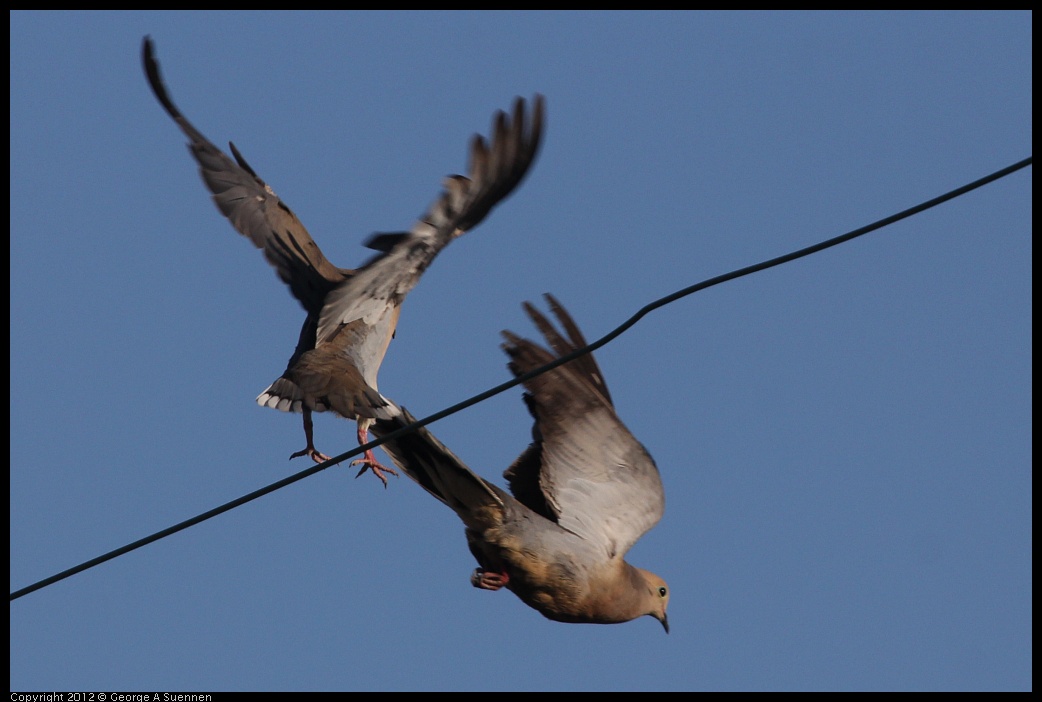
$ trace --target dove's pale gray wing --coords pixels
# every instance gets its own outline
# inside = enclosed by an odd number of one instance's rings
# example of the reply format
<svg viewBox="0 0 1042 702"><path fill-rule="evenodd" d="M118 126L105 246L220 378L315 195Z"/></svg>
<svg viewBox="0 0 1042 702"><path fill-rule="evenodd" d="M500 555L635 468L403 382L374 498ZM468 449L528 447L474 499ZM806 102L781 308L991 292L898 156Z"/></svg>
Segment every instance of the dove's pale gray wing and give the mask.
<svg viewBox="0 0 1042 702"><path fill-rule="evenodd" d="M265 257L309 314L318 315L328 292L350 275L350 271L338 268L328 261L296 216L256 174L231 143L230 148L236 160L230 158L213 144L184 117L173 103L162 80L151 39L145 36L143 47L143 60L145 72L155 96L189 139L189 150L198 163L202 177L218 208L236 230L251 240L254 245L263 250Z"/></svg>
<svg viewBox="0 0 1042 702"><path fill-rule="evenodd" d="M544 119L544 98L536 94L530 113L523 98L515 99L512 117L500 111L495 114L489 143L481 135L475 135L471 143L468 176L457 175L446 178L443 192L408 232L374 235L365 245L382 252L328 294L319 321L317 338L319 345L336 335L341 326L360 318L373 325L385 314L388 308L398 306L439 252L456 237L477 226L495 206L509 196L524 178L536 156L542 139Z"/></svg>
<svg viewBox="0 0 1042 702"><path fill-rule="evenodd" d="M621 557L637 539L658 522L664 512L664 495L659 473L650 455L615 414L599 369L592 357L568 363L525 382L526 403L535 421L533 429L534 442L505 473L515 497L535 511L556 521L560 526L603 547L608 558ZM510 358L509 368L517 377L587 344L572 319L553 297L545 297L569 337L560 336L546 318L528 304L526 309L557 355L537 344L506 331L503 347Z"/></svg>

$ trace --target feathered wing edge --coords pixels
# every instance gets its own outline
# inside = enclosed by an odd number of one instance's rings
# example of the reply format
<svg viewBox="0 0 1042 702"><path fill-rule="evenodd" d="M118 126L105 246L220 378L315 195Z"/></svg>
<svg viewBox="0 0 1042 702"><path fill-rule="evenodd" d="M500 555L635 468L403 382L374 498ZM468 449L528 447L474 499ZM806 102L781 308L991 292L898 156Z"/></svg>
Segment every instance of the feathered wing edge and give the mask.
<svg viewBox="0 0 1042 702"><path fill-rule="evenodd" d="M406 474L436 498L457 512L465 524L469 524L486 509L501 510L504 503L497 488L475 474L424 426L398 437L389 440L380 446ZM380 439L416 421L405 408L400 408L400 414L389 419L376 419L370 427L370 432Z"/></svg>
<svg viewBox="0 0 1042 702"><path fill-rule="evenodd" d="M350 275L351 271L338 268L328 261L298 218L254 171L234 145L230 143L235 162L207 139L180 111L173 102L163 81L150 36L143 39L142 58L147 79L156 98L189 140L189 149L199 166L201 175L218 208L237 231L262 250L267 260L309 314L318 315L328 292Z"/></svg>

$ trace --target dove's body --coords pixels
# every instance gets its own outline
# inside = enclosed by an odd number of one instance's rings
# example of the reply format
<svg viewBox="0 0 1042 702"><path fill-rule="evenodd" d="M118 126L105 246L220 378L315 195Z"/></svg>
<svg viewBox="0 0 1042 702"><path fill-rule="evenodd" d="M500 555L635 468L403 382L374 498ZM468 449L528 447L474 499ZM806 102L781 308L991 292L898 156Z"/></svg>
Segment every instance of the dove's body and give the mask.
<svg viewBox="0 0 1042 702"><path fill-rule="evenodd" d="M561 528L546 528L545 519L512 498L505 501L499 514L492 513L482 528L467 528L466 533L469 547L484 571L506 574L506 586L528 605L552 620L573 623L621 623L649 614L656 617L659 610L665 616L665 598L658 590L666 584L653 574L628 564L619 553L609 558L600 546ZM545 528L532 528L535 523L543 524ZM635 597L636 593L646 593L647 597Z"/></svg>

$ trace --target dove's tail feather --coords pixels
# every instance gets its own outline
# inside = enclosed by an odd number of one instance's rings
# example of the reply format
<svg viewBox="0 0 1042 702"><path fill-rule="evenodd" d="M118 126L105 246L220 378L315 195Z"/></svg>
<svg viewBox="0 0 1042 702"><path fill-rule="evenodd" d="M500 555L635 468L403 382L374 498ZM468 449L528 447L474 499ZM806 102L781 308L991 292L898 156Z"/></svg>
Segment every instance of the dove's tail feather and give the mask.
<svg viewBox="0 0 1042 702"><path fill-rule="evenodd" d="M496 488L475 474L425 427L420 428L388 441L380 446L406 474L435 497L453 509L468 526L487 525L487 520L501 514L503 502ZM370 427L370 432L376 437L381 438L416 421L404 407L399 415L388 419L377 419Z"/></svg>
<svg viewBox="0 0 1042 702"><path fill-rule="evenodd" d="M256 398L256 404L286 412L301 413L303 406L303 394L295 384L284 378L279 378ZM325 411L329 408L324 406L315 406L313 411Z"/></svg>

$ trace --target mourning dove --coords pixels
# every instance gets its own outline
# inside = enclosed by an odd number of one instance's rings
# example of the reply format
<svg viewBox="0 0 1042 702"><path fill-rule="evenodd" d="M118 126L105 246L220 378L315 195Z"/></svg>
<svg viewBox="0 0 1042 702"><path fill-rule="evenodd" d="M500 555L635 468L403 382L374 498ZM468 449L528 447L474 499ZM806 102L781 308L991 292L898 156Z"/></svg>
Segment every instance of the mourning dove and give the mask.
<svg viewBox="0 0 1042 702"><path fill-rule="evenodd" d="M327 260L297 217L250 167L233 144L229 144L234 161L203 136L176 108L163 83L150 38L144 37L143 60L148 81L157 99L189 139L188 147L217 206L234 228L260 249L307 313L296 348L281 376L256 398L261 406L302 413L307 446L290 457L307 455L319 463L329 458L314 448L311 413L327 411L357 421L359 444L368 443L368 426L374 418L389 418L395 407L377 391L377 373L396 328L402 301L437 254L456 237L478 225L492 209L518 186L535 158L542 137L544 101L538 94L529 113L522 98L515 100L512 119L501 111L495 113L490 143L475 134L470 147L469 177L457 175L445 178L443 192L408 232L375 234L365 244L381 253L357 270L339 268ZM371 470L387 485L383 472L395 472L377 463L370 449L356 464Z"/></svg>
<svg viewBox="0 0 1042 702"><path fill-rule="evenodd" d="M662 517L665 497L655 461L616 415L607 387L593 356L588 354L524 382L526 405L534 419L533 442L504 473L512 495L479 477L423 427L382 444L399 468L456 512L465 524L468 544L480 566L471 577L473 586L494 591L504 586L550 620L579 623L621 623L646 615L659 619L668 634L667 606L670 592L661 577L627 563L623 558L632 545ZM587 344L568 312L549 294L545 297L564 330L565 337L535 308L526 303L525 308L553 351L505 331L503 348L510 358L509 367L515 378ZM399 417L375 420L372 433L382 438L416 420L403 408Z"/></svg>

